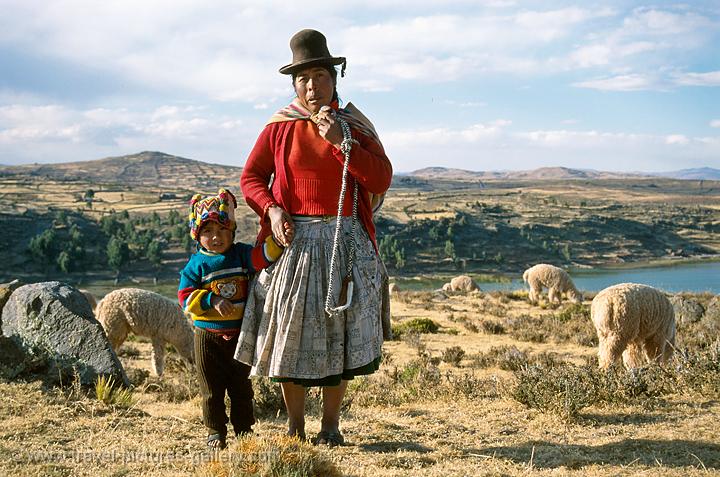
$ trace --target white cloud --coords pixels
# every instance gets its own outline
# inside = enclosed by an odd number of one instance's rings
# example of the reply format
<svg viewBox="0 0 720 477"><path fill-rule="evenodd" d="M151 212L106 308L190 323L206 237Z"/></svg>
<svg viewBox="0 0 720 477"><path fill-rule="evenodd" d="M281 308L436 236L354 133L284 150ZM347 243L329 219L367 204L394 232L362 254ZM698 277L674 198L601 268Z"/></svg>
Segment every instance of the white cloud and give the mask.
<svg viewBox="0 0 720 477"><path fill-rule="evenodd" d="M83 149L88 153L114 155L150 149L169 151L184 149L201 151L205 148L216 152L220 145L240 150L240 142L249 143L251 137L257 134L258 125L248 127L243 119L215 114L201 107L189 106L180 107L169 105L145 111L133 111L123 108L99 108L80 110L57 105L10 105L0 107L0 157L22 161L48 150L47 146L52 144L54 149L42 161L75 160L78 149Z"/></svg>
<svg viewBox="0 0 720 477"><path fill-rule="evenodd" d="M714 87L720 86L720 71L710 71L712 72L700 73L694 73L690 72L677 75L675 79L676 84L687 86L707 86Z"/></svg>
<svg viewBox="0 0 720 477"><path fill-rule="evenodd" d="M407 130L395 131L382 134L383 143L389 148L410 146L414 147L426 145L467 144L472 144L498 137L501 133L503 128L509 126L512 122L500 119L486 124L474 124L462 129L454 129L443 127L428 129Z"/></svg>
<svg viewBox="0 0 720 477"><path fill-rule="evenodd" d="M571 84L576 87L594 89L606 91L636 91L652 89L662 89L656 79L648 76L637 74L630 74L626 75L621 75L613 77L593 80L582 81Z"/></svg>
<svg viewBox="0 0 720 477"><path fill-rule="evenodd" d="M712 164L720 153L720 137L691 137L681 134L666 135L640 134L594 130L548 130L512 131L510 123L501 120L496 122L462 128L440 128L410 131L391 132L382 136L387 143L387 149L397 171L409 171L428 166L445 166L476 170L529 169L544 166L559 166L604 170L630 171L645 170L650 171Z"/></svg>
<svg viewBox="0 0 720 477"><path fill-rule="evenodd" d="M672 134L674 135L670 135L666 136L665 140L666 144L671 145L686 145L690 142L688 138L684 135L676 134Z"/></svg>
<svg viewBox="0 0 720 477"><path fill-rule="evenodd" d="M720 128L720 119L715 119L710 122L710 126L714 128Z"/></svg>

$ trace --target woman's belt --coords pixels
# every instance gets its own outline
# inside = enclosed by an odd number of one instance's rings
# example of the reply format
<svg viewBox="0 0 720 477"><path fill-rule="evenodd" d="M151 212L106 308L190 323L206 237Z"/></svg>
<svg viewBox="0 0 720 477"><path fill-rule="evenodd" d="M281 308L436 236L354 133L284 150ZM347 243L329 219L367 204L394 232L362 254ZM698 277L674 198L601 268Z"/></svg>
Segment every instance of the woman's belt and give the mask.
<svg viewBox="0 0 720 477"><path fill-rule="evenodd" d="M299 223L316 223L321 222L328 223L332 222L336 220L337 216L333 215L312 215L314 216L306 215L291 215L293 221Z"/></svg>

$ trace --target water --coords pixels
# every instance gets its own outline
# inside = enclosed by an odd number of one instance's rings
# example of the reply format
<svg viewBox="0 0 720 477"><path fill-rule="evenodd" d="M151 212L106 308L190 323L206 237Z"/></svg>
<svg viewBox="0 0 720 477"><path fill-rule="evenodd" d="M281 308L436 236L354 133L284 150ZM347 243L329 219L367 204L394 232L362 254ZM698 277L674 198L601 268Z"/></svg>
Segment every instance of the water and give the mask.
<svg viewBox="0 0 720 477"><path fill-rule="evenodd" d="M694 292L710 292L714 294L720 294L720 262L704 262L706 263L682 264L671 266L653 267L630 269L597 269L590 271L575 271L569 272L577 288L582 291L599 291L609 286L625 282L631 282L649 285L665 291L674 293L683 291ZM520 277L509 283L478 282L479 287L484 291L503 290L508 291L527 288Z"/></svg>

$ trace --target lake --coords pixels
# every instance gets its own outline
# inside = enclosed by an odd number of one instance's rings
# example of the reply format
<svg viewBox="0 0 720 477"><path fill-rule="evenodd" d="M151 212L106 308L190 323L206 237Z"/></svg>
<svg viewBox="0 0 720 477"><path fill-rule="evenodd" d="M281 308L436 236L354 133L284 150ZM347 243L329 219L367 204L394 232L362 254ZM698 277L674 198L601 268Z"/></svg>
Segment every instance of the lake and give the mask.
<svg viewBox="0 0 720 477"><path fill-rule="evenodd" d="M720 262L705 262L703 263L681 264L670 266L646 267L642 268L602 269L571 271L570 274L577 288L582 291L598 291L615 284L626 282L645 284L673 293L684 291L695 292L709 292L720 295ZM527 288L521 279L514 279L508 283L484 282L477 282L481 289L485 291L500 290L515 290Z"/></svg>

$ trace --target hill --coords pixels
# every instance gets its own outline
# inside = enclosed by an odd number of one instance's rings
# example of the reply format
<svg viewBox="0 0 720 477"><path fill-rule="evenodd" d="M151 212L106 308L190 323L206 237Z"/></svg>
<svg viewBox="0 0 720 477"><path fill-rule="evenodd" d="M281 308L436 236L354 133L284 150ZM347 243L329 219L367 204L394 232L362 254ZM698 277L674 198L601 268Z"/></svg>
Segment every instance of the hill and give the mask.
<svg viewBox="0 0 720 477"><path fill-rule="evenodd" d="M655 173L652 175L663 177L687 180L720 180L720 169L716 169L708 167L703 167L701 168L691 168L668 172Z"/></svg>
<svg viewBox="0 0 720 477"><path fill-rule="evenodd" d="M476 182L486 180L568 180L577 179L588 180L641 178L647 175L634 173L621 173L575 169L563 167L544 167L532 170L518 171L472 171L460 169L440 167L428 167L411 172L407 175L413 177L429 180L449 180L467 182Z"/></svg>
<svg viewBox="0 0 720 477"><path fill-rule="evenodd" d="M158 186L166 188L174 188L178 186L189 189L207 189L222 184L230 184L237 187L242 168L224 165L212 164L159 152L145 151L137 154L86 161L52 164L38 164L0 167L0 176L28 176L38 178L47 178L59 181L80 181L105 184L118 184L136 186Z"/></svg>

